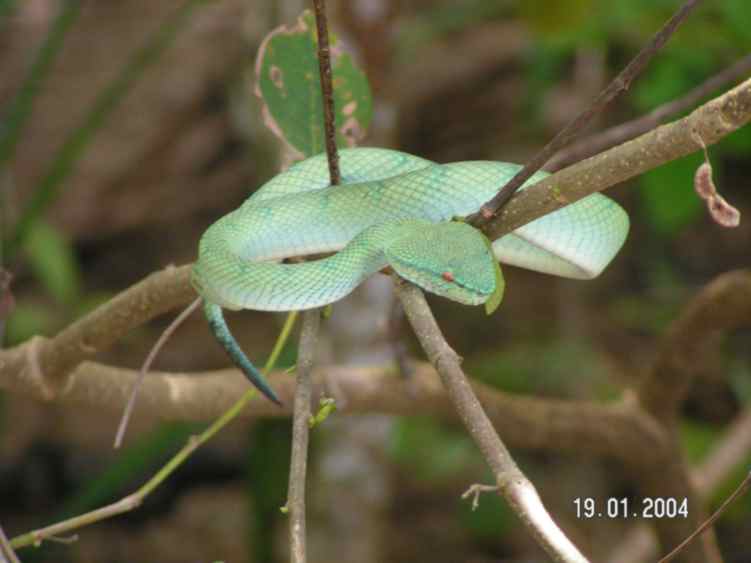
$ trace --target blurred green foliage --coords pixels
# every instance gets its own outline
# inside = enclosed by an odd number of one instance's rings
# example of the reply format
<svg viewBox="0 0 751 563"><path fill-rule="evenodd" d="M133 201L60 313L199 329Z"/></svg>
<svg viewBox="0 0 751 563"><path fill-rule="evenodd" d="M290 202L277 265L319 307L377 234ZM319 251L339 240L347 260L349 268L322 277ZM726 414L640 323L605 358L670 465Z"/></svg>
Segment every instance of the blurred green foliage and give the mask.
<svg viewBox="0 0 751 563"><path fill-rule="evenodd" d="M644 174L640 179L640 194L642 201L643 218L650 222L652 229L656 234L666 238L671 237L704 216L704 205L695 194L693 184L694 173L703 160L703 156L697 155L693 155L668 163Z"/></svg>
<svg viewBox="0 0 751 563"><path fill-rule="evenodd" d="M44 222L39 221L34 226L25 244L25 251L27 259L36 276L59 305L73 305L79 300L81 293L81 276L73 248L68 240L56 229Z"/></svg>
<svg viewBox="0 0 751 563"><path fill-rule="evenodd" d="M706 458L723 434L724 428L715 426L705 422L697 422L685 418L681 421L680 428L683 446L689 460L697 465ZM740 463L721 484L713 490L711 498L712 510L716 509L727 499L746 476L751 466L751 452L749 452L744 461ZM743 498L733 504L723 516L724 519L739 521L747 518L748 513L751 512L751 496L747 494Z"/></svg>
<svg viewBox="0 0 751 563"><path fill-rule="evenodd" d="M578 389L587 389L587 394L605 400L618 396L618 391L607 378L601 375L608 372L606 362L601 353L594 349L592 343L583 339L563 339L559 338L541 338L536 341L513 342L497 350L479 357L467 359L467 371L476 379L509 393L534 395L576 396ZM575 374L576 380L572 382L571 377Z"/></svg>
<svg viewBox="0 0 751 563"><path fill-rule="evenodd" d="M482 466L482 459L473 442L461 427L428 417L417 416L399 418L390 436L389 452L396 460L408 468L413 477L423 482L436 483L451 479L473 467Z"/></svg>
<svg viewBox="0 0 751 563"><path fill-rule="evenodd" d="M162 423L154 430L134 440L132 444L117 453L116 459L99 475L88 480L86 486L67 502L55 520L67 518L95 509L106 503L115 501L124 496L133 492L157 470L178 449L194 434L200 431L204 425L193 423L172 423Z"/></svg>
<svg viewBox="0 0 751 563"><path fill-rule="evenodd" d="M518 519L506 502L497 494L493 492L486 492L480 496L477 506L473 509L471 497L463 501L458 505L459 518L460 522L476 541L485 542L491 545L498 545L498 538L519 528ZM492 483L492 477L489 473L483 482Z"/></svg>

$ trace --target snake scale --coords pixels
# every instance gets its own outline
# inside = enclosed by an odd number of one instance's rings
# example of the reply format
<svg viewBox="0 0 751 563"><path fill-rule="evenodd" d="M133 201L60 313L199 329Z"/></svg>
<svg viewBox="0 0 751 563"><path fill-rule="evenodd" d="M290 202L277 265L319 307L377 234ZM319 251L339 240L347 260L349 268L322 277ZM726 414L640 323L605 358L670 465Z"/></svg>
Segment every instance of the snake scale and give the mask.
<svg viewBox="0 0 751 563"><path fill-rule="evenodd" d="M439 164L403 152L376 148L354 148L339 151L342 186L330 186L326 156L321 154L299 162L266 183L237 209L226 215L207 229L200 241L199 256L192 269L192 282L202 299L211 330L233 360L260 391L274 402L280 403L265 379L240 349L223 318L222 308L273 311L302 310L322 306L343 298L368 276L389 265L401 276L431 292L465 304L483 304L501 289L497 261L563 277L587 279L597 276L615 256L625 240L629 226L628 216L614 201L595 193L530 223L491 243L473 227L451 219L476 213L521 167L514 163L474 161ZM334 252L330 257L298 264L281 263L284 258ZM524 186L532 185L548 175L539 171Z"/></svg>

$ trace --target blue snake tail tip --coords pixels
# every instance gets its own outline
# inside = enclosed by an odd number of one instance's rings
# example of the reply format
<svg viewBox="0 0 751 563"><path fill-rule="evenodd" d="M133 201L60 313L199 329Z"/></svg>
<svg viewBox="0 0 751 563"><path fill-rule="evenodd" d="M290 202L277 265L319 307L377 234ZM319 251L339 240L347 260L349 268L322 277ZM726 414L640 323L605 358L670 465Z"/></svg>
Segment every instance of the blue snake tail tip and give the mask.
<svg viewBox="0 0 751 563"><path fill-rule="evenodd" d="M244 374L251 383L267 398L281 408L283 404L272 389L263 375L246 356L231 333L224 319L221 308L217 305L204 300L204 311L211 331L217 340L225 350L233 362Z"/></svg>

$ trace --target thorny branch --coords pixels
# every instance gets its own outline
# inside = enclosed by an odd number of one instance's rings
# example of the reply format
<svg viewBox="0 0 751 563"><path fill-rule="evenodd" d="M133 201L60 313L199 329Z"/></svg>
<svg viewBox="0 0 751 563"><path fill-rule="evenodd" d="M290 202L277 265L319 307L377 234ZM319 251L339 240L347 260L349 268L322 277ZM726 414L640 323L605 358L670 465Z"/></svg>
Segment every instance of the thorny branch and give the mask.
<svg viewBox="0 0 751 563"><path fill-rule="evenodd" d="M570 122L509 181L500 190L493 199L483 205L480 211L468 219L471 223L487 232L491 231L503 222L497 215L499 210L508 202L517 190L557 152L571 142L593 118L608 106L616 97L629 88L631 84L646 67L650 60L663 46L701 0L687 0L653 37L649 44L647 44L595 99L590 106Z"/></svg>

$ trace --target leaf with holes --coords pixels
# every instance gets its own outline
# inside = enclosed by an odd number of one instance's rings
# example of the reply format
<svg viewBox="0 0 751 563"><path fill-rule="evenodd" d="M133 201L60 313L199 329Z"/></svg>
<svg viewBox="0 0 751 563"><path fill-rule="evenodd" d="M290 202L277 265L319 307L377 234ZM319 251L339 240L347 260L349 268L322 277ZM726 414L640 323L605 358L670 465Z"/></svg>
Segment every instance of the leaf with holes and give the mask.
<svg viewBox="0 0 751 563"><path fill-rule="evenodd" d="M265 125L290 148L296 158L304 158L323 152L325 148L321 90L317 57L317 36L314 15L307 9L293 26L283 26L271 32L262 43L256 61L256 94L262 100ZM372 117L372 103L369 85L366 76L354 63L351 56L343 51L341 43L332 34L330 41L337 146L342 148L355 146L364 136Z"/></svg>

